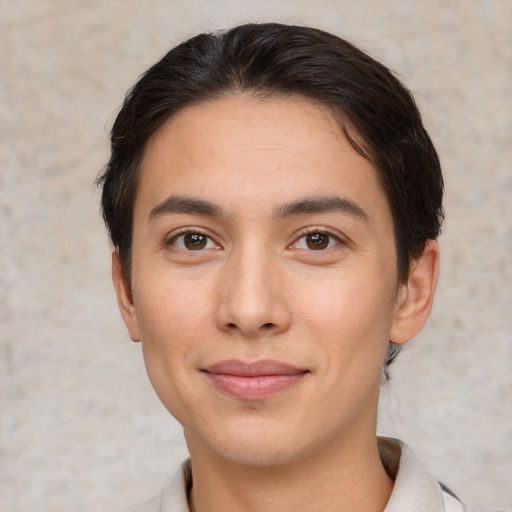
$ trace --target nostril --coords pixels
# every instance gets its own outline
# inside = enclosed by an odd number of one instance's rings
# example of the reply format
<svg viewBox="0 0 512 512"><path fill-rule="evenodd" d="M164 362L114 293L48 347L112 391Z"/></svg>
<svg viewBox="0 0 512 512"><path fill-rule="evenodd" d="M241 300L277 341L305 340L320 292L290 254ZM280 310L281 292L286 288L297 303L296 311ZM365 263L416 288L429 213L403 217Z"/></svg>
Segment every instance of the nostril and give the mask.
<svg viewBox="0 0 512 512"><path fill-rule="evenodd" d="M236 324L235 324L231 322L226 325L230 328L236 328Z"/></svg>
<svg viewBox="0 0 512 512"><path fill-rule="evenodd" d="M274 327L274 324L272 323L266 323L262 325L262 328L268 329Z"/></svg>

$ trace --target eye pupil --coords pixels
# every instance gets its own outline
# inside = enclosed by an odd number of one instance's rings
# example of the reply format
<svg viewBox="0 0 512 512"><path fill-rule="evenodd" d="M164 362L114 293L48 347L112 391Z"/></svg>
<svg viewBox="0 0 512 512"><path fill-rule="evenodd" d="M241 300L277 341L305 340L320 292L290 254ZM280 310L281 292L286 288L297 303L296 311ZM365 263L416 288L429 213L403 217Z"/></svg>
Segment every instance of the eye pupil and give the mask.
<svg viewBox="0 0 512 512"><path fill-rule="evenodd" d="M203 249L206 245L207 241L207 237L199 233L189 233L184 236L183 242L186 248L190 250L198 250Z"/></svg>
<svg viewBox="0 0 512 512"><path fill-rule="evenodd" d="M319 250L324 249L329 245L329 236L325 234L321 233L314 233L306 236L306 243L309 249L315 250Z"/></svg>

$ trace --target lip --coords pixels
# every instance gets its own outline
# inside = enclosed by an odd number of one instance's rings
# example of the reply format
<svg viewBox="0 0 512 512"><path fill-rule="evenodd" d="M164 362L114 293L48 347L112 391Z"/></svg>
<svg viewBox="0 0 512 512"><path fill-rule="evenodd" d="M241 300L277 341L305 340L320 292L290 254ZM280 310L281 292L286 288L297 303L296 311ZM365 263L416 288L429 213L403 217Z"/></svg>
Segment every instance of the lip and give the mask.
<svg viewBox="0 0 512 512"><path fill-rule="evenodd" d="M217 389L225 394L240 400L263 400L286 390L301 381L310 371L278 361L270 360L261 360L253 362L248 362L232 359L216 363L202 370Z"/></svg>

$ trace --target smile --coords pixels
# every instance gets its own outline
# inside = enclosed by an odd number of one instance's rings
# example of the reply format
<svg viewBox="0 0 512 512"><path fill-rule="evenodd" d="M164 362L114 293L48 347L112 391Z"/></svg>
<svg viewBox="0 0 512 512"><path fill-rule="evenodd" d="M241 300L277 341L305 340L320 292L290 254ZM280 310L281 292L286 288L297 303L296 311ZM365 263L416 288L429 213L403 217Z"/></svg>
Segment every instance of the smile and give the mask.
<svg viewBox="0 0 512 512"><path fill-rule="evenodd" d="M276 361L264 360L250 363L237 360L226 360L210 366L203 371L218 390L239 400L259 400L268 398L291 387L300 381L309 371Z"/></svg>

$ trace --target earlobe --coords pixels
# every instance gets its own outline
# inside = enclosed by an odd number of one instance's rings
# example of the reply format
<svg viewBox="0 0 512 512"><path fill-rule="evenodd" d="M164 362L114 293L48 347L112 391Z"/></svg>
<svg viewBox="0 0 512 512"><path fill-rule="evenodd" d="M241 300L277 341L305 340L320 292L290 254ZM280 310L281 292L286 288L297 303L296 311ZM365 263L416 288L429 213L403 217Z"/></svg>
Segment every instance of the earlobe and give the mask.
<svg viewBox="0 0 512 512"><path fill-rule="evenodd" d="M137 342L141 340L141 339L137 316L130 285L127 281L123 273L121 261L117 248L112 252L112 279L116 292L119 309L124 322L127 328L132 341Z"/></svg>
<svg viewBox="0 0 512 512"><path fill-rule="evenodd" d="M436 240L429 240L420 258L411 263L411 270L407 282L401 285L399 292L396 311L393 320L390 336L390 340L399 344L403 344L407 342L419 333L425 324L431 311L439 272L439 248Z"/></svg>

